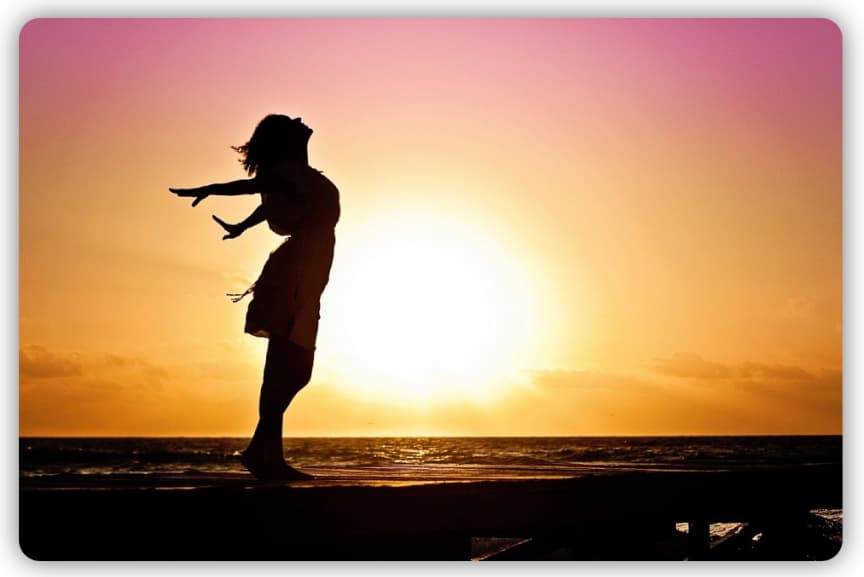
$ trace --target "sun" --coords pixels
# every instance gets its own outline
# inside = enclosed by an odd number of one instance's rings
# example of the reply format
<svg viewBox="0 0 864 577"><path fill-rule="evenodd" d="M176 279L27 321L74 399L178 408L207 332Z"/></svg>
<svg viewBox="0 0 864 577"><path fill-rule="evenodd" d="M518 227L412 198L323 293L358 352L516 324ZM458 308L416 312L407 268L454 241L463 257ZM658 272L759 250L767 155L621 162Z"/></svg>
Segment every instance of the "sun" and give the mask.
<svg viewBox="0 0 864 577"><path fill-rule="evenodd" d="M356 393L426 404L441 400L488 399L517 378L529 360L537 336L540 300L532 289L532 275L505 245L481 228L441 214L420 211L386 216L370 223L349 242L338 245L334 274L325 300L323 345L333 352L340 383Z"/></svg>

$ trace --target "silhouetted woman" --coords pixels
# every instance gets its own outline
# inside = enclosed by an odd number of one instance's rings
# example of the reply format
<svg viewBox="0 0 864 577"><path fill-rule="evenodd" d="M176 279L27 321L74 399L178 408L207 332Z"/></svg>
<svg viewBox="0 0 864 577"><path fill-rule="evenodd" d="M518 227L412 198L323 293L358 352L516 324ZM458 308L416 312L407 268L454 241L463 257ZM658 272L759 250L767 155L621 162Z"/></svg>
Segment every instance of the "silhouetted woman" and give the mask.
<svg viewBox="0 0 864 577"><path fill-rule="evenodd" d="M266 220L272 232L289 237L269 256L257 281L243 294L235 296L235 302L251 292L253 296L247 310L245 332L269 339L259 403L259 420L252 439L241 458L244 465L256 478L266 480L284 480L312 478L285 463L282 447L283 414L296 394L308 383L311 377L319 317L320 297L328 281L335 245L335 227L340 215L339 194L332 182L308 164L307 142L313 131L299 120L282 115L268 115L258 125L248 143L234 149L242 155L241 163L252 178L188 189L168 189L179 196L194 197L193 207L209 195L261 194L262 204L240 223L230 224L212 216L226 231L224 239L235 238L249 228Z"/></svg>

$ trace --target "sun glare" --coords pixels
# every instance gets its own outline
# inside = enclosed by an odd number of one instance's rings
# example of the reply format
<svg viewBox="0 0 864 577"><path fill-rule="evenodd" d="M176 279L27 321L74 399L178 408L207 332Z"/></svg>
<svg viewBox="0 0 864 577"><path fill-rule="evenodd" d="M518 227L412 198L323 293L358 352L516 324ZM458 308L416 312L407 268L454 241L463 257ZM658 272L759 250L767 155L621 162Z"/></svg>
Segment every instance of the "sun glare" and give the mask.
<svg viewBox="0 0 864 577"><path fill-rule="evenodd" d="M338 383L366 395L381 395L424 404L435 400L488 399L519 377L536 334L538 299L531 293L530 277L502 244L479 229L441 215L419 214L385 218L368 226L352 246L341 245L332 285L335 291L327 296L326 322L331 349L338 351L338 365L345 381Z"/></svg>

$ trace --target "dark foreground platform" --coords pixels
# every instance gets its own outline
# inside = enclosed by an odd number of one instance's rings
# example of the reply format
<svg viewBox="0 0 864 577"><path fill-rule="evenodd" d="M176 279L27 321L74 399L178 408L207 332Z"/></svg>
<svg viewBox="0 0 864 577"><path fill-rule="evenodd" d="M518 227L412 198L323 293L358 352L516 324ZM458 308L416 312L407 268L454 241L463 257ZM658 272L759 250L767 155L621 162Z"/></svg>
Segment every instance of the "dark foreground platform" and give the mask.
<svg viewBox="0 0 864 577"><path fill-rule="evenodd" d="M820 537L813 509L842 507L842 468L832 465L761 470L696 472L690 471L610 472L567 479L453 480L330 479L290 484L255 483L246 475L207 476L198 478L161 476L21 478L20 495L20 542L23 552L36 560L463 560L480 557L472 546L480 538L498 538L512 546L484 556L491 559L647 560L674 559L829 559L839 550L839 540ZM716 522L746 522L746 529L719 546L709 547L708 526ZM689 523L689 535L677 531L676 523Z"/></svg>

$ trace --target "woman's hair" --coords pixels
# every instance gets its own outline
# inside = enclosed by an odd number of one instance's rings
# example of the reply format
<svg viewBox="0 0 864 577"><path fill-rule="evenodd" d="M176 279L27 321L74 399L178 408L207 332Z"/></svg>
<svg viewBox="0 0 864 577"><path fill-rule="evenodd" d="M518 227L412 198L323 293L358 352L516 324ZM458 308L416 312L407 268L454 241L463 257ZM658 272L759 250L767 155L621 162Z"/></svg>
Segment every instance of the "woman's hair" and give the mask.
<svg viewBox="0 0 864 577"><path fill-rule="evenodd" d="M231 147L243 156L240 161L244 168L250 176L256 174L261 167L270 165L283 160L290 160L306 162L307 158L306 146L313 131L298 118L294 119L284 115L270 114L261 120L256 127L250 140L241 146Z"/></svg>

